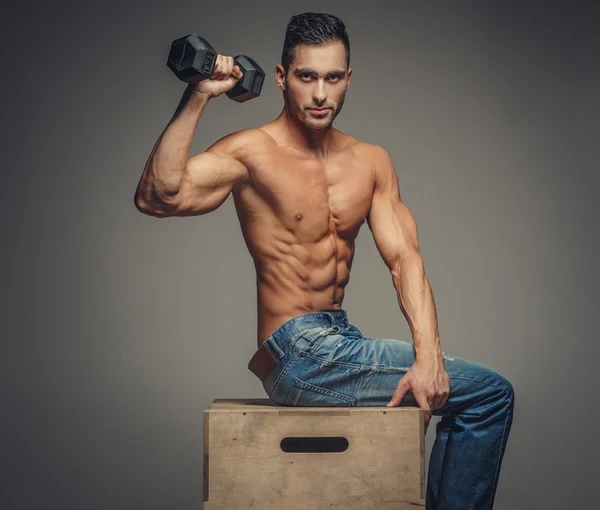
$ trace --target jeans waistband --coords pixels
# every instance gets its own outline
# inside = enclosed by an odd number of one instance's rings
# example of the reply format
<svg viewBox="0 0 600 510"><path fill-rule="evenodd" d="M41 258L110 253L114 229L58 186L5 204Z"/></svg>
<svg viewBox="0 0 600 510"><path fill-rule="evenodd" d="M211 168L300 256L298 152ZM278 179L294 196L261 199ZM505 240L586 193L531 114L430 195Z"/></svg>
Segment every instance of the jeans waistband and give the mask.
<svg viewBox="0 0 600 510"><path fill-rule="evenodd" d="M300 333L305 330L317 327L332 327L337 326L341 328L348 328L349 324L347 314L345 310L325 310L327 311L313 312L299 315L287 321L268 337L254 354L248 365L249 369L263 381L275 366L279 358L283 357L283 347L288 340L293 337L296 333Z"/></svg>
<svg viewBox="0 0 600 510"><path fill-rule="evenodd" d="M281 347L290 337L304 330L320 326L329 327L334 326L338 326L342 328L348 328L349 324L346 310L326 310L328 311L313 312L299 315L287 321L267 338L267 342L274 342Z"/></svg>

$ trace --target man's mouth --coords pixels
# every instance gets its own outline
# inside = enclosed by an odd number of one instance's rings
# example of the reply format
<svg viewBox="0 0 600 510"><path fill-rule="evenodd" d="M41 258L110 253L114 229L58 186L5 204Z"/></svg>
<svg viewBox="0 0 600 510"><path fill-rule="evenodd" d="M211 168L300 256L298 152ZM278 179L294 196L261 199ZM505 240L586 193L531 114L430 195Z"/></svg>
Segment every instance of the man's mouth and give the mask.
<svg viewBox="0 0 600 510"><path fill-rule="evenodd" d="M328 108L309 108L309 111L315 115L321 116L325 116L326 114L330 109Z"/></svg>

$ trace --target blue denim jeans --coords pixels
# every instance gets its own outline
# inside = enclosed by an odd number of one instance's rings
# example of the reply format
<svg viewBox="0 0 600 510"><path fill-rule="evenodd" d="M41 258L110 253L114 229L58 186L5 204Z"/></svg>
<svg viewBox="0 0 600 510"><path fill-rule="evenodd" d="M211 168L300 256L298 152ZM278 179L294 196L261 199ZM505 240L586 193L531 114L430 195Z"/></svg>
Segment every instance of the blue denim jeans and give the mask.
<svg viewBox="0 0 600 510"><path fill-rule="evenodd" d="M393 339L365 337L357 327L349 322L345 309L302 314L288 321L266 339L265 345L277 362L262 382L267 395L274 403L284 406L385 406L390 400L400 380L416 359L413 343ZM512 423L514 403L514 391L509 381L487 366L444 354L444 365L450 379L450 394L444 405L431 414L442 417L436 428L436 437L429 461L426 497L426 510L492 510L502 461ZM410 390L399 405L419 406Z"/></svg>

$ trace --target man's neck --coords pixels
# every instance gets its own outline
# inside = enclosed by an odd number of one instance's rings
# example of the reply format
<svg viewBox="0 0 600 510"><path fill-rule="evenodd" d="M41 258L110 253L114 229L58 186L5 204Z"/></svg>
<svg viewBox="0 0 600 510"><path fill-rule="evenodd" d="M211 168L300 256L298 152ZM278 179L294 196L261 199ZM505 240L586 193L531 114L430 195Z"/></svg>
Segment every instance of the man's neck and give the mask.
<svg viewBox="0 0 600 510"><path fill-rule="evenodd" d="M284 133L288 143L295 148L304 152L309 152L322 159L326 159L328 154L334 143L333 136L334 135L332 125L324 129L310 129L301 122L284 107L279 115L274 122L279 125Z"/></svg>

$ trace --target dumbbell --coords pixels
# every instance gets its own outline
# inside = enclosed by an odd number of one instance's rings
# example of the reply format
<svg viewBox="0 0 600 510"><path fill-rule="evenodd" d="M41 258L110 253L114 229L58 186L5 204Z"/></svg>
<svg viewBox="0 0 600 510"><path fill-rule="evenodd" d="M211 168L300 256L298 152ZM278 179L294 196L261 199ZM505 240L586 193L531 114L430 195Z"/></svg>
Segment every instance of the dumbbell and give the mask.
<svg viewBox="0 0 600 510"><path fill-rule="evenodd" d="M213 73L218 53L205 39L193 33L177 39L172 42L168 58L167 65L181 81L191 84L195 84L210 77ZM239 55L234 58L234 65L238 65L243 75L234 87L226 93L229 98L239 102L243 102L256 97L260 95L264 79L265 73L253 59L244 55Z"/></svg>

